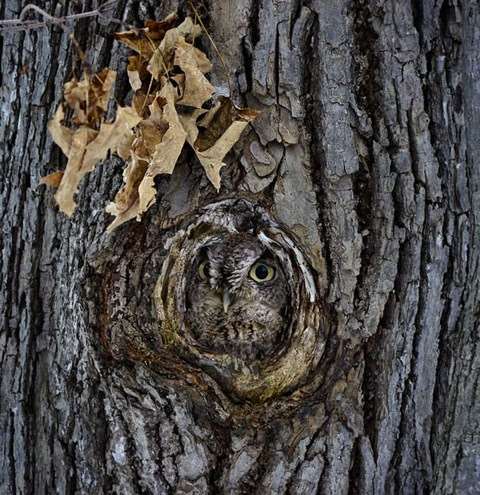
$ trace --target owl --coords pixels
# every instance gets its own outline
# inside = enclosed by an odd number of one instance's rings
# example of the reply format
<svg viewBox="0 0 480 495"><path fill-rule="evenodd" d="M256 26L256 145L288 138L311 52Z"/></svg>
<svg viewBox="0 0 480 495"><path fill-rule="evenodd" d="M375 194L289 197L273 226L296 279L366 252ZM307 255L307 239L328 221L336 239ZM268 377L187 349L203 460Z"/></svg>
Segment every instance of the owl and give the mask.
<svg viewBox="0 0 480 495"><path fill-rule="evenodd" d="M243 233L220 236L211 240L201 249L191 265L188 281L186 305L186 321L199 346L213 353L227 353L248 362L262 359L269 356L282 341L287 328L289 293L285 275L280 261L253 235Z"/></svg>

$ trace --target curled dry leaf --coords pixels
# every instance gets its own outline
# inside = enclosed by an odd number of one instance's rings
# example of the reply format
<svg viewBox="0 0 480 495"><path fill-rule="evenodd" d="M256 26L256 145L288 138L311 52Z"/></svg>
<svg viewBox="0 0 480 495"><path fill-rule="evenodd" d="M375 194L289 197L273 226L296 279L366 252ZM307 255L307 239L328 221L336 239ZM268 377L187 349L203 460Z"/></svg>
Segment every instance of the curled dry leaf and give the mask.
<svg viewBox="0 0 480 495"><path fill-rule="evenodd" d="M131 142L133 134L132 129L142 120L132 107L119 108L114 122L110 123L102 122L98 131L96 127L98 120L104 116L108 105L108 93L111 89L115 76L115 72L106 69L91 77L85 76L81 82L71 81L66 84L66 102L74 111L76 122L83 123L76 129L70 129L63 125L64 113L62 106L58 108L48 127L53 139L57 143L68 158L67 166L58 185L58 190L55 196L61 210L69 216L73 215L76 205L74 199L80 181L84 175L92 171L97 163L105 159L109 150L116 152L122 156L126 157L125 143Z"/></svg>
<svg viewBox="0 0 480 495"><path fill-rule="evenodd" d="M73 135L72 144L67 154L68 159L67 166L55 197L61 210L69 216L73 215L76 205L73 198L77 191L80 180L88 173L92 171L98 163L106 158L108 151L112 151L125 156L125 152L122 148L132 135L132 129L142 120L131 107L124 108L120 107L117 112L116 120L112 123L102 123L99 132L84 126L76 130Z"/></svg>
<svg viewBox="0 0 480 495"><path fill-rule="evenodd" d="M192 44L195 39L201 32L201 28L193 23L191 18L186 18L179 26L171 29L166 32L164 37L157 45L149 61L147 69L152 74L154 78L158 80L162 74L167 73L173 69L178 42L183 40L184 43L187 38Z"/></svg>
<svg viewBox="0 0 480 495"><path fill-rule="evenodd" d="M155 94L147 93L142 90L136 92L132 99L132 106L136 111L142 118L148 118L148 108L151 104L155 98Z"/></svg>
<svg viewBox="0 0 480 495"><path fill-rule="evenodd" d="M145 27L141 29L136 29L115 33L115 38L140 54L145 60L149 60L159 43L165 36L166 32L178 25L178 16L173 12L162 21L152 21L150 20L145 22Z"/></svg>
<svg viewBox="0 0 480 495"><path fill-rule="evenodd" d="M62 171L58 171L50 174L41 178L39 182L40 184L44 184L48 186L57 188L59 185L61 181L64 174Z"/></svg>
<svg viewBox="0 0 480 495"><path fill-rule="evenodd" d="M56 194L55 198L60 208L66 215L71 216L74 212L76 205L73 198L81 178L90 170L86 170L83 162L87 145L97 136L97 131L85 126L83 126L76 131L73 135L71 145L68 154L68 162L63 177Z"/></svg>
<svg viewBox="0 0 480 495"><path fill-rule="evenodd" d="M175 55L175 64L185 73L184 87L182 97L178 102L180 104L197 108L201 108L204 103L209 100L214 92L214 88L206 78L202 72L208 67L205 62L196 52L200 51L192 45L185 42L184 38L179 38L176 44Z"/></svg>
<svg viewBox="0 0 480 495"><path fill-rule="evenodd" d="M146 74L146 64L142 60L140 56L136 55L137 56L131 56L128 58L129 62L127 68L127 75L131 86L134 91L139 91L142 87L142 79L144 79Z"/></svg>
<svg viewBox="0 0 480 495"><path fill-rule="evenodd" d="M134 217L139 218L155 201L156 191L154 185L154 178L160 174L171 174L173 171L186 139L186 133L179 119L175 105L176 90L172 85L167 83L159 93L158 98L154 100L150 106L150 117L142 122L139 127L144 130L133 144L133 163L126 168L124 175L124 185L115 198L114 202L109 205L107 211L117 217L108 228L109 231ZM141 152L143 157L138 157ZM143 175L140 179L143 170Z"/></svg>
<svg viewBox="0 0 480 495"><path fill-rule="evenodd" d="M230 127L236 123L243 124L243 128L252 121L259 115L259 111L248 108L237 108L229 98L222 97L202 118L198 124L199 128L199 135L195 142L195 147L201 152L207 150L213 146L224 136L226 132L231 133Z"/></svg>
<svg viewBox="0 0 480 495"><path fill-rule="evenodd" d="M166 32L164 37L159 46L159 50L167 60L172 60L178 40L181 39L187 40L192 44L202 31L200 26L194 23L190 17L187 17L177 28L173 28Z"/></svg>
<svg viewBox="0 0 480 495"><path fill-rule="evenodd" d="M95 128L101 121L107 109L111 89L115 81L116 75L115 71L108 69L104 69L90 77L85 74L81 81L73 79L65 84L64 89L64 100L74 112L72 120L75 125L88 125Z"/></svg>
<svg viewBox="0 0 480 495"><path fill-rule="evenodd" d="M135 110L130 107L118 107L116 118L113 123L102 123L99 133L95 138L88 146L85 153L84 161L84 165L92 170L96 163L105 159L109 150L119 154L118 150L123 148L121 146L133 136L132 130L141 120Z"/></svg>
<svg viewBox="0 0 480 495"><path fill-rule="evenodd" d="M205 170L207 176L217 191L220 189L220 170L225 165L223 161L226 155L239 139L241 134L250 121L255 119L258 114L257 111L250 109L238 109L228 98L223 98L214 107L203 116L197 126L191 122L183 122L188 129L188 141Z"/></svg>
<svg viewBox="0 0 480 495"><path fill-rule="evenodd" d="M61 121L62 122L64 118L64 112L63 107L61 104L57 109L53 119L48 123L48 129L54 141L61 149L64 155L68 156L71 147L74 131L62 125Z"/></svg>
<svg viewBox="0 0 480 495"><path fill-rule="evenodd" d="M149 107L151 112L150 118L144 119L139 125L137 129L138 138L134 142L132 149L133 153L148 161L155 151L156 148L161 142L170 125L163 117L163 110L164 104L159 105L158 99L155 99Z"/></svg>
<svg viewBox="0 0 480 495"><path fill-rule="evenodd" d="M188 59L188 63L196 67L203 74L210 72L212 68L212 64L206 55L192 44L185 41L186 38L180 37L176 44L176 56L178 56L178 51L180 49L187 53Z"/></svg>
<svg viewBox="0 0 480 495"><path fill-rule="evenodd" d="M116 217L112 223L106 228L110 232L120 225L138 216L139 214L139 198L138 187L143 178L148 167L148 163L134 155L133 154L131 160L128 164L123 173L124 182L125 184L115 197L114 202L109 203L106 208L107 212Z"/></svg>

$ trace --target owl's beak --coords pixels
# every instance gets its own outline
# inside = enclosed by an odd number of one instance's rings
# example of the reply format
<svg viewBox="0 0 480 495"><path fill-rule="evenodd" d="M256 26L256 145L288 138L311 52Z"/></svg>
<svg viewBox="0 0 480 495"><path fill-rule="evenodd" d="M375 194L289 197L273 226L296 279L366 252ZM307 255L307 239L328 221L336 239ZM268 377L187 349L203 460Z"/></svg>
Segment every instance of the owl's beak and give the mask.
<svg viewBox="0 0 480 495"><path fill-rule="evenodd" d="M223 292L223 304L224 312L227 313L230 305L232 301L231 298L231 296L228 290L229 289L224 289Z"/></svg>

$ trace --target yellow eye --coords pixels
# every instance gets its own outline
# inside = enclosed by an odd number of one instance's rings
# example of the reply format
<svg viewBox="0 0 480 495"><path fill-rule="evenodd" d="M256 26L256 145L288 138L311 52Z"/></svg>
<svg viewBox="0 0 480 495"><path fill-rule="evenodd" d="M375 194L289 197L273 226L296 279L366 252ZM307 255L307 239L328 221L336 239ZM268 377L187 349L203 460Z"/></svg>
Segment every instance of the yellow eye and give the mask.
<svg viewBox="0 0 480 495"><path fill-rule="evenodd" d="M264 262L256 262L250 270L249 275L253 280L260 283L270 281L274 278L275 274L275 268L269 265Z"/></svg>
<svg viewBox="0 0 480 495"><path fill-rule="evenodd" d="M198 272L201 279L203 280L207 280L209 277L209 263L206 259L205 261L201 262L198 268Z"/></svg>

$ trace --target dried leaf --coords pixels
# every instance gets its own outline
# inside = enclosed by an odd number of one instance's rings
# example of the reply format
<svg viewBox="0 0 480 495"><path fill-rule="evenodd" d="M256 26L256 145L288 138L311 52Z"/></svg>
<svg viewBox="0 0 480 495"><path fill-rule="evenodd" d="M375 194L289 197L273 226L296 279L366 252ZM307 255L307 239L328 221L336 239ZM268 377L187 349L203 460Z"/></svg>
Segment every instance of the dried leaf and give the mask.
<svg viewBox="0 0 480 495"><path fill-rule="evenodd" d="M146 160L150 160L152 155L154 152L156 147L162 140L162 139L169 127L168 123L163 123L159 125L149 120L144 120L139 125L137 131L138 136L132 146L132 152L140 158Z"/></svg>
<svg viewBox="0 0 480 495"><path fill-rule="evenodd" d="M73 198L78 188L79 183L83 176L92 171L97 163L105 159L109 150L113 151L125 156L125 141L131 141L133 135L132 128L136 126L141 119L133 108L128 107L124 108L119 107L114 123L101 123L100 132L83 125L72 134L71 142L68 149L64 141L62 149L68 158L67 166L55 197L60 209L69 216L73 215L76 205ZM58 122L51 126L55 131L54 139L63 136L62 132L72 131L66 128L58 129ZM57 111L55 121L61 120L62 113Z"/></svg>
<svg viewBox="0 0 480 495"><path fill-rule="evenodd" d="M85 74L81 81L73 79L65 84L64 89L64 98L69 107L74 110L73 123L79 125L88 125L93 128L98 125L102 119L107 109L111 89L116 77L116 72L109 69L104 69L98 73L91 76Z"/></svg>
<svg viewBox="0 0 480 495"><path fill-rule="evenodd" d="M61 181L64 174L65 173L61 171L57 171L41 178L39 182L39 184L44 184L48 186L57 188L59 185Z"/></svg>
<svg viewBox="0 0 480 495"><path fill-rule="evenodd" d="M144 29L138 29L115 33L115 38L119 41L131 48L141 55L144 59L149 60L159 43L164 37L166 32L174 27L179 22L175 13L168 15L163 21L146 21Z"/></svg>
<svg viewBox="0 0 480 495"><path fill-rule="evenodd" d="M115 215L116 217L109 225L107 228L107 232L111 232L119 226L126 222L138 217L139 212L139 208L138 189L135 193L137 198L130 208L122 212L118 212L115 206L115 203L109 203L106 208L106 211L112 215Z"/></svg>
<svg viewBox="0 0 480 495"><path fill-rule="evenodd" d="M134 145L133 148L134 153L145 160L149 160L154 152L156 147L162 140L169 127L169 122L165 120L163 108L166 104L166 100L159 96L154 99L149 107L150 114L149 118L142 121L138 126L137 132L139 136Z"/></svg>
<svg viewBox="0 0 480 495"><path fill-rule="evenodd" d="M152 75L156 80L159 80L162 74L167 74L170 69L172 68L172 64L170 63L167 64L167 60L165 59L161 50L157 49L149 61L147 69Z"/></svg>
<svg viewBox="0 0 480 495"><path fill-rule="evenodd" d="M180 114L179 117L181 123L184 129L187 134L187 140L190 144L195 142L198 136L199 132L198 126L197 122L199 117L207 113L209 111L205 109L194 109L191 113L187 114Z"/></svg>
<svg viewBox="0 0 480 495"><path fill-rule="evenodd" d="M189 16L177 27L171 29L166 32L164 37L150 58L147 69L152 74L155 79L159 80L161 74L164 74L172 69L178 40L187 38L193 42L195 39L201 32L200 26L194 24ZM202 67L205 63L204 61Z"/></svg>
<svg viewBox="0 0 480 495"><path fill-rule="evenodd" d="M147 37L146 37L144 29L140 29L136 30L131 30L122 32L118 32L114 34L115 38L119 41L126 45L130 48L134 50L147 60L151 57L152 54L155 49L155 47Z"/></svg>
<svg viewBox="0 0 480 495"><path fill-rule="evenodd" d="M175 64L184 72L185 76L184 89L182 98L178 102L180 104L197 108L201 108L204 103L213 96L214 88L206 78L198 66L197 62L198 58L195 54L193 45L189 45L182 37L177 42L175 52Z"/></svg>
<svg viewBox="0 0 480 495"><path fill-rule="evenodd" d="M193 43L194 40L202 33L202 29L200 25L194 23L191 17L186 17L184 20L176 29L178 36L188 40ZM165 38L167 37L168 31L165 36Z"/></svg>
<svg viewBox="0 0 480 495"><path fill-rule="evenodd" d="M123 173L124 185L116 195L114 201L107 206L106 211L116 217L112 223L108 226L107 231L111 231L123 223L136 217L139 213L139 198L138 187L145 174L149 164L145 160L140 160L133 154L132 160L125 169Z"/></svg>
<svg viewBox="0 0 480 495"><path fill-rule="evenodd" d="M252 121L258 116L259 112L255 110L247 108L241 109L236 107L230 99L226 98L221 98L217 104L203 117L199 124L203 129L200 130L199 135L195 143L195 147L200 151L206 150L215 144L222 136L232 123L238 121L247 123Z"/></svg>
<svg viewBox="0 0 480 495"><path fill-rule="evenodd" d="M70 149L68 155L68 160L64 175L57 192L55 198L61 210L70 217L76 208L76 204L73 198L82 177L87 173L83 168L83 161L87 145L90 142L95 138L98 132L87 127L81 127L73 135Z"/></svg>
<svg viewBox="0 0 480 495"><path fill-rule="evenodd" d="M155 98L149 108L150 116L138 125L138 137L133 145L132 161L126 168L124 172L124 185L115 198L114 202L107 207L107 211L117 217L109 226L107 230L111 231L123 223L135 217L138 218L154 204L156 195L154 184L154 178L160 174L171 174L173 171L186 139L186 133L179 119L175 106L176 89L168 82Z"/></svg>
<svg viewBox="0 0 480 495"><path fill-rule="evenodd" d="M202 31L201 27L193 22L191 18L187 17L178 27L168 30L165 35L159 46L159 48L167 59L174 52L176 44L179 38L187 39L193 43L196 37L200 35Z"/></svg>
<svg viewBox="0 0 480 495"><path fill-rule="evenodd" d="M149 20L145 20L145 27L148 32L150 38L155 41L161 41L164 37L166 32L174 27L178 24L179 20L176 12L172 12L161 21Z"/></svg>
<svg viewBox="0 0 480 495"><path fill-rule="evenodd" d="M241 134L247 125L258 115L257 111L250 109L237 109L229 99L222 99L219 105L215 105L201 120L201 124L207 123L208 127L200 131L193 126L191 122L184 120L184 124L188 130L188 141L205 170L207 176L218 192L220 188L220 170L224 166L223 159L233 146L239 139Z"/></svg>
<svg viewBox="0 0 480 495"><path fill-rule="evenodd" d="M169 126L160 143L156 145L146 174L139 187L139 196L140 200L139 211L140 215L149 208L155 201L156 192L154 186L154 178L160 174L171 174L173 171L186 139L186 133L181 124L175 106L175 96L176 92L171 84L166 84L159 95L167 100L163 110L163 114L164 120L168 122Z"/></svg>
<svg viewBox="0 0 480 495"><path fill-rule="evenodd" d="M127 210L133 205L138 198L138 187L144 176L148 168L148 164L145 160L141 160L133 154L131 161L124 171L123 175L125 184L115 197L115 204L116 214L125 212Z"/></svg>
<svg viewBox="0 0 480 495"><path fill-rule="evenodd" d="M155 95L146 93L141 90L136 93L133 97L132 101L132 105L135 109L138 114L145 118L148 118L148 106L152 103L155 98Z"/></svg>
<svg viewBox="0 0 480 495"><path fill-rule="evenodd" d="M62 105L59 106L52 120L49 121L48 125L48 129L54 141L61 149L64 155L68 156L69 154L73 136L74 132L70 129L61 124L64 118L64 113Z"/></svg>
<svg viewBox="0 0 480 495"><path fill-rule="evenodd" d="M92 76L90 88L92 92L91 104L95 104L100 109L106 112L108 107L108 103L110 98L110 93L116 78L116 72L110 69L106 68Z"/></svg>
<svg viewBox="0 0 480 495"><path fill-rule="evenodd" d="M195 47L193 44L187 43L183 37L181 37L177 40L176 47L176 52L180 48L188 52L188 55L192 58L194 63L203 74L210 72L212 68L212 64L204 52Z"/></svg>
<svg viewBox="0 0 480 495"><path fill-rule="evenodd" d="M135 136L133 132L132 131L131 135L127 135L125 136L125 140L119 143L115 151L117 155L125 161L126 161L130 158L133 146L133 144L135 140Z"/></svg>
<svg viewBox="0 0 480 495"><path fill-rule="evenodd" d="M130 84L133 90L137 91L141 89L143 84L142 80L143 81L148 73L146 69L146 63L144 63L139 55L128 57L129 62L127 68L127 73Z"/></svg>
<svg viewBox="0 0 480 495"><path fill-rule="evenodd" d="M176 86L178 97L180 100L183 96L185 83L185 74L180 73L173 76L170 79Z"/></svg>
<svg viewBox="0 0 480 495"><path fill-rule="evenodd" d="M203 151L196 149L195 144L193 147L197 157L206 171L207 176L217 191L219 191L221 179L220 176L220 170L225 164L223 160L225 156L239 139L242 132L248 124L248 121L234 121L228 128L215 144L210 148Z"/></svg>
<svg viewBox="0 0 480 495"><path fill-rule="evenodd" d="M135 91L139 90L142 86L142 82L138 71L133 71L127 70L128 79L132 89Z"/></svg>
<svg viewBox="0 0 480 495"><path fill-rule="evenodd" d="M142 120L134 109L130 107L118 107L117 114L114 123L102 123L99 133L93 141L88 144L83 163L83 167L86 172L92 171L97 163L105 159L109 150L116 152L119 147L121 149L124 142L130 140L133 135L132 129Z"/></svg>

